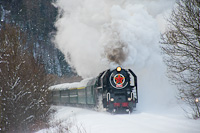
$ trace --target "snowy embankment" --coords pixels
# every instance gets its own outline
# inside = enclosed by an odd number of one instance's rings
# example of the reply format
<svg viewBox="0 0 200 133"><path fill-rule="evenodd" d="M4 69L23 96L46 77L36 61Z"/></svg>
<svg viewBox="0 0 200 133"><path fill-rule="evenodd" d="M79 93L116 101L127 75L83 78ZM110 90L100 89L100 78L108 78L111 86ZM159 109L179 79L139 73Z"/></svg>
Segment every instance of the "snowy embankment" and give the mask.
<svg viewBox="0 0 200 133"><path fill-rule="evenodd" d="M176 108L158 113L134 111L131 115L121 114L113 115L109 113L105 112L98 112L86 109L70 107L62 106L55 107L58 111L54 117L51 121L51 123L55 123L60 120L62 127L70 127L70 132L75 133L79 132L94 133L150 133L200 133L200 120L195 120L189 119L185 117L182 111ZM52 133L58 131L55 126L54 128L45 129L36 133L47 133L45 132Z"/></svg>

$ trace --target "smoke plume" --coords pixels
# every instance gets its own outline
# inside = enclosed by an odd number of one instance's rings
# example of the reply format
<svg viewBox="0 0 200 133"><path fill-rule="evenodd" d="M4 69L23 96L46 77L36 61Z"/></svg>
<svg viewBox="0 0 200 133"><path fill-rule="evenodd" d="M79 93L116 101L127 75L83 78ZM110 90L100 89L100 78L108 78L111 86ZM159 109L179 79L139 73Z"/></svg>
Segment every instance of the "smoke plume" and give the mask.
<svg viewBox="0 0 200 133"><path fill-rule="evenodd" d="M161 32L165 31L166 22L164 18L168 16L174 4L175 0L96 0L57 0L55 4L59 10L59 15L55 25L57 29L57 32L54 40L56 45L64 54L67 62L73 67L74 67L77 73L84 78L96 76L102 71L109 68L114 68L119 65L126 68L131 68L138 76L140 105L144 105L146 107L152 103L161 105L161 99L165 98L170 99L169 95L172 95L172 90L165 76L165 66L162 60L161 52L159 47L160 35Z"/></svg>

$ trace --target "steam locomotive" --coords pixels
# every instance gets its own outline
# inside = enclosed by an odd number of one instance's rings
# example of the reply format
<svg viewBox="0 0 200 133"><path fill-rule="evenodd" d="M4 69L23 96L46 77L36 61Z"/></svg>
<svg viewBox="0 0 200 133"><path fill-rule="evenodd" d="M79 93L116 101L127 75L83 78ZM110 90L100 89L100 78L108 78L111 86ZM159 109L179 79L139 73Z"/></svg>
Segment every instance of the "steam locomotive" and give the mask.
<svg viewBox="0 0 200 133"><path fill-rule="evenodd" d="M114 113L121 112L131 113L136 106L136 103L138 103L138 94L137 81L137 77L133 72L132 70L128 69L124 69L120 67L115 68L117 69L111 70L109 69L101 73L96 77L88 80L84 80L79 83L69 83L52 86L48 89L52 91L52 103L58 105L58 104L63 105L72 105L85 107L89 107L97 109L101 109L103 108L110 112Z"/></svg>

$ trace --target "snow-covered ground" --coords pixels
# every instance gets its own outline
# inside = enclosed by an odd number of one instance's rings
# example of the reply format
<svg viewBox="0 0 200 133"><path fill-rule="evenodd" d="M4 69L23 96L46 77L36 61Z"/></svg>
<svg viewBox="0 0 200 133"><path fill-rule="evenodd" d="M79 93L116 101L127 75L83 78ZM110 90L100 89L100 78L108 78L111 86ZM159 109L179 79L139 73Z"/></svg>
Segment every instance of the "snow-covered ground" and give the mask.
<svg viewBox="0 0 200 133"><path fill-rule="evenodd" d="M55 123L59 121L61 122L62 128L70 126L70 132L75 133L79 132L94 133L200 133L200 120L189 119L185 117L182 111L176 107L175 108L158 113L156 112L146 112L134 111L131 115L125 114L121 114L113 115L109 113L105 112L99 112L86 109L72 107L60 106L55 107L58 110L54 117L51 121L51 123ZM53 128L45 129L36 133L46 133L46 132L50 133L57 132L56 127Z"/></svg>

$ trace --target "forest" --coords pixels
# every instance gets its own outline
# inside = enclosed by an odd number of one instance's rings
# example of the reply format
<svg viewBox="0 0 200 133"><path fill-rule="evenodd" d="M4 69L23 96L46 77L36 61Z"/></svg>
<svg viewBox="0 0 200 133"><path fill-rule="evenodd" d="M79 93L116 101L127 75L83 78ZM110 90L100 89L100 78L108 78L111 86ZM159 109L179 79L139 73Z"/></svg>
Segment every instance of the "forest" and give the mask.
<svg viewBox="0 0 200 133"><path fill-rule="evenodd" d="M20 31L21 30L26 33L27 47L29 43L31 45L33 54L35 59L39 60L39 62L45 66L45 70L50 74L55 74L59 76L69 75L73 74L70 67L67 63L64 58L64 56L55 46L52 41L53 35L56 31L54 24L56 20L57 16L57 8L54 7L52 3L54 1L50 0L33 0L35 1L29 0L2 0L4 1L0 1L0 16L1 20L0 24L0 28L4 28L4 24L13 24L18 27L20 27Z"/></svg>
<svg viewBox="0 0 200 133"><path fill-rule="evenodd" d="M57 8L53 7L52 0L2 0L0 2L0 132L12 132L10 133L32 132L48 126L47 122L50 114L53 111L50 107L49 103L51 94L49 93L48 88L51 85L67 81L66 77L72 79L77 75L67 63L63 54L55 46L52 39L56 30L54 26L57 16Z"/></svg>

